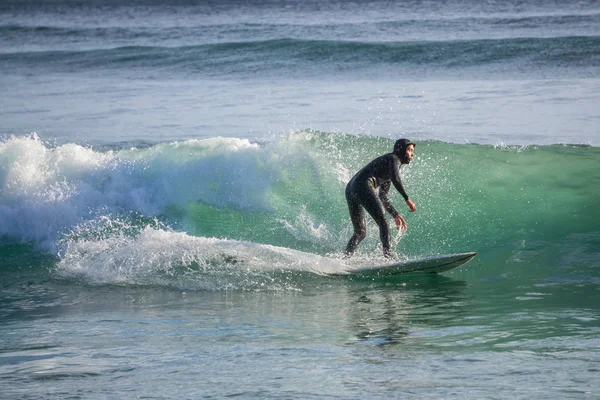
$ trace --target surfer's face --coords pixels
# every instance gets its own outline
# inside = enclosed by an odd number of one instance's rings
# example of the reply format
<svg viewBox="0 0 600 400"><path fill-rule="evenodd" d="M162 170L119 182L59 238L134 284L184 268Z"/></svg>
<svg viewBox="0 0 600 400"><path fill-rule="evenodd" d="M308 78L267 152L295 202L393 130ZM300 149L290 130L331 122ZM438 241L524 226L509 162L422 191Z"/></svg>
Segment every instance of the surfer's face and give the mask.
<svg viewBox="0 0 600 400"><path fill-rule="evenodd" d="M412 144L408 146L406 150L406 157L408 161L412 161L412 160L414 157L414 145Z"/></svg>

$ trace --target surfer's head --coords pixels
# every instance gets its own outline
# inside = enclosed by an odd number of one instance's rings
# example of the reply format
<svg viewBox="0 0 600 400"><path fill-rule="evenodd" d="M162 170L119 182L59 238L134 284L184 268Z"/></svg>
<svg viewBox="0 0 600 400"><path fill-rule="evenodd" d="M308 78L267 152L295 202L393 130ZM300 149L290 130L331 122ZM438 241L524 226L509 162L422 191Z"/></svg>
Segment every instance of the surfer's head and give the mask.
<svg viewBox="0 0 600 400"><path fill-rule="evenodd" d="M403 138L396 141L393 152L395 154L400 158L402 164L408 164L414 157L414 150L415 144L408 139Z"/></svg>

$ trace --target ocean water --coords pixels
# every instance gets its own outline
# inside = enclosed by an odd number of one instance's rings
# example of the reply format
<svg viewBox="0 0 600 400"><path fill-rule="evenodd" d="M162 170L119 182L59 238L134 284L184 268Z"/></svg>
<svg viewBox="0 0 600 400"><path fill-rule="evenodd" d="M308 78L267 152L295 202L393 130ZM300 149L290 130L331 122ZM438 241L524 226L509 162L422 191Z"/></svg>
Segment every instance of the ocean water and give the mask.
<svg viewBox="0 0 600 400"><path fill-rule="evenodd" d="M0 398L6 399L223 398L529 398L598 398L600 394L600 131L600 5L596 2L507 1L503 2L447 1L214 1L4 0L0 4ZM416 160L402 170L403 183L419 210L410 214L397 193L390 198L407 220L408 231L392 235L393 247L399 260L470 251L479 253L469 264L444 274L371 279L328 276L360 265L383 263L376 225L369 220L367 237L352 260L340 256L352 232L343 193L346 182L365 163L389 150L400 136L416 141Z"/></svg>

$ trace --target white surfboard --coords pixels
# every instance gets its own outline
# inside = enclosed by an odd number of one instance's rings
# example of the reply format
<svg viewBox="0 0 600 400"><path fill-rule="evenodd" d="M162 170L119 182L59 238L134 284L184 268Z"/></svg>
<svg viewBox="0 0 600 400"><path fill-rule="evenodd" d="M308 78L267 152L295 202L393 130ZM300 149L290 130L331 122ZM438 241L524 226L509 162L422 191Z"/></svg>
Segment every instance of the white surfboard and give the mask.
<svg viewBox="0 0 600 400"><path fill-rule="evenodd" d="M401 274L417 273L421 274L434 273L439 273L444 272L465 264L476 256L476 252L463 253L447 255L397 262L384 265L368 266L358 267L347 271L343 274L335 274L341 276L376 277L384 277Z"/></svg>

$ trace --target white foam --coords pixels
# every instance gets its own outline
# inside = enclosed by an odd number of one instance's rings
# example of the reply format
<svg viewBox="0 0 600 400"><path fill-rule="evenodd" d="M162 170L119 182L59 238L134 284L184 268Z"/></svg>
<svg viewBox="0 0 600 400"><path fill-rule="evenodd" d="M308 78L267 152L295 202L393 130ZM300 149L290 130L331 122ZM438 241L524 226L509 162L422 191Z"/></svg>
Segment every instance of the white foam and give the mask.
<svg viewBox="0 0 600 400"><path fill-rule="evenodd" d="M300 180L306 185L321 184L320 194L329 188L329 182L321 176L320 155L314 155L302 140L286 138L261 145L250 143L247 139L215 138L156 145L148 148L111 151L99 151L74 144L51 146L32 135L25 137L13 137L0 142L0 235L23 241L32 241L59 255L56 273L61 277L81 279L90 284L162 285L196 289L251 288L277 288L295 284L291 275L317 275L343 272L348 266L336 259L265 244L194 236L172 230L157 221L174 209L185 212L189 202L202 202L220 208L248 211L273 211L273 222L289 219L288 230L299 240L319 242L338 240L325 223L302 206L301 198L311 199L314 194L297 185Z"/></svg>
<svg viewBox="0 0 600 400"><path fill-rule="evenodd" d="M69 240L55 271L62 277L81 279L90 284L165 285L185 289L218 289L241 288L251 289L262 288L272 289L295 284L287 274L307 273L321 275L343 271L348 266L338 260L275 246L232 240L190 236L185 233L147 226L136 236L127 236L121 233L97 239Z"/></svg>
<svg viewBox="0 0 600 400"><path fill-rule="evenodd" d="M325 240L331 240L333 237L326 224L322 222L316 222L314 217L308 212L306 206L302 206L298 215L292 223L282 219L278 220L284 227L298 239L303 240L316 240L320 241Z"/></svg>
<svg viewBox="0 0 600 400"><path fill-rule="evenodd" d="M91 188L96 171L110 164L111 156L97 153L77 145L67 145L56 148L46 148L36 134L23 138L12 138L0 143L0 236L8 236L24 241L41 241L48 238L55 238L57 231L77 224L90 209L103 203L101 193L95 193Z"/></svg>
<svg viewBox="0 0 600 400"><path fill-rule="evenodd" d="M169 206L181 207L193 201L201 201L215 206L241 209L264 210L270 207L268 190L274 180L279 180L276 154L244 139L226 138L215 138L157 145L148 149L100 152L74 144L52 147L45 144L34 134L26 137L13 137L0 142L0 235L23 241L41 242L52 247L56 240L75 226L105 214L134 212L147 217L157 216Z"/></svg>

